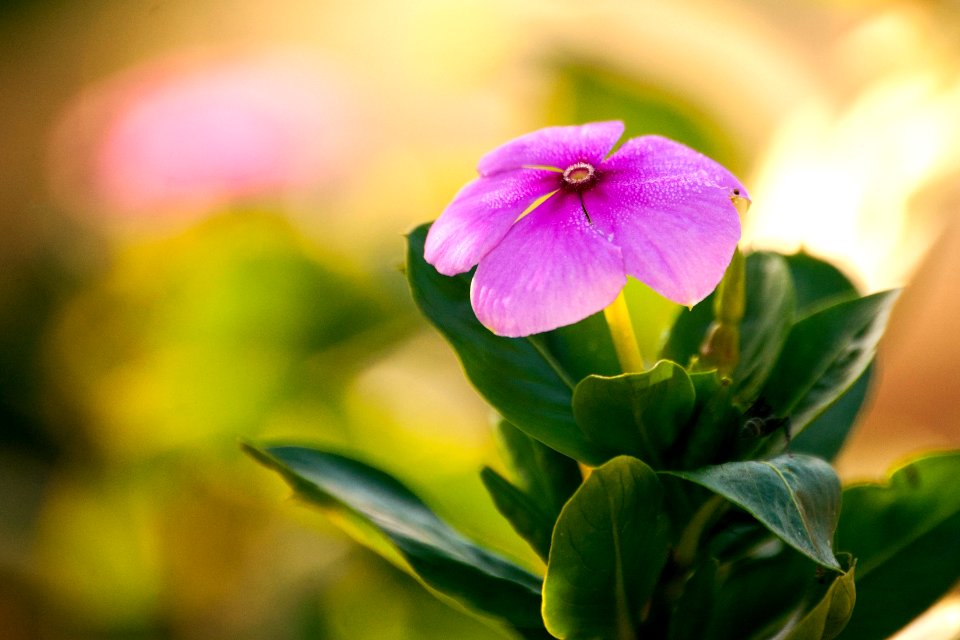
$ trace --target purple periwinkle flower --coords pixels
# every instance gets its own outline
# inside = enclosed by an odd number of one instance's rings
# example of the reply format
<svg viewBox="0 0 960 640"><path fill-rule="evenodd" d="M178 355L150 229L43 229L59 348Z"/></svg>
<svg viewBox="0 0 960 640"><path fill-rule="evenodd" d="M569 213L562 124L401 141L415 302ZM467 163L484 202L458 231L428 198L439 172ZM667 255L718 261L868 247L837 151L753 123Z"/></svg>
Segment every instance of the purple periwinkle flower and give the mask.
<svg viewBox="0 0 960 640"><path fill-rule="evenodd" d="M425 244L425 259L444 275L454 275L478 266L471 285L471 303L480 322L500 336L518 337L546 331L581 320L612 303L631 275L677 303L690 306L707 296L721 279L740 238L740 220L732 198L749 196L738 180L721 165L681 144L655 135L629 139L614 154L606 157L624 131L623 122L613 121L574 126L545 128L514 139L485 155L478 164L479 177L462 188L431 228Z"/></svg>

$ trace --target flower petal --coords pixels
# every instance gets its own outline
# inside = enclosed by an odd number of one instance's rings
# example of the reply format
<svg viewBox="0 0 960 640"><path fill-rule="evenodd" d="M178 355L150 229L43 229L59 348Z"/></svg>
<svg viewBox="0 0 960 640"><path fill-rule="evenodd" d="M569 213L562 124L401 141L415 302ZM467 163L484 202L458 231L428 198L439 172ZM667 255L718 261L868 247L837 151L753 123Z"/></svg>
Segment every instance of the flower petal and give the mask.
<svg viewBox="0 0 960 640"><path fill-rule="evenodd" d="M636 182L648 182L667 177L677 177L683 175L697 175L704 181L708 181L731 190L739 190L741 196L749 199L749 194L737 178L718 162L680 143L663 137L650 135L634 138L626 142L600 166L600 170L606 173L629 174Z"/></svg>
<svg viewBox="0 0 960 640"><path fill-rule="evenodd" d="M740 220L736 209L730 199L735 188L745 197L746 191L737 179L719 164L680 144L661 138L649 136L629 141L602 165L600 184L583 194L585 206L595 225L621 248L627 273L644 282L665 297L684 305L692 305L706 297L716 286L722 277L740 237Z"/></svg>
<svg viewBox="0 0 960 640"><path fill-rule="evenodd" d="M613 301L626 282L620 249L609 242L586 220L578 196L562 190L514 225L502 241L481 260L472 283L471 300L478 319L499 336L517 337L538 333L576 322L601 310Z"/></svg>
<svg viewBox="0 0 960 640"><path fill-rule="evenodd" d="M540 197L558 189L559 183L555 172L540 170L519 170L476 179L463 187L429 230L425 245L424 259L444 275L454 275L468 271L503 238L513 224L527 208Z"/></svg>
<svg viewBox="0 0 960 640"><path fill-rule="evenodd" d="M481 175L490 175L527 166L549 166L562 170L577 162L587 162L596 166L600 164L622 135L625 126L619 121L609 121L576 126L548 127L519 137L486 154L478 163L478 170Z"/></svg>

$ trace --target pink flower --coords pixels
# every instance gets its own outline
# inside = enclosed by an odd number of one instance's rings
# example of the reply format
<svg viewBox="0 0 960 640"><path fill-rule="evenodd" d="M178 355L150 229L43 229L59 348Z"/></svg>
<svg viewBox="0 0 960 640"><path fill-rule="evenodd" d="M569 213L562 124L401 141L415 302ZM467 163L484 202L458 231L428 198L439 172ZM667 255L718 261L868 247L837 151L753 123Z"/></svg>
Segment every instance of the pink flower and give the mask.
<svg viewBox="0 0 960 640"><path fill-rule="evenodd" d="M319 187L336 184L355 157L358 135L351 123L352 102L337 71L305 52L239 52L212 56L180 55L164 58L129 70L86 89L66 113L54 136L51 172L55 188L68 207L138 218L194 217L230 203L306 194Z"/></svg>
<svg viewBox="0 0 960 640"><path fill-rule="evenodd" d="M740 221L732 197L749 197L740 182L721 165L681 144L654 135L630 139L613 155L606 157L623 132L623 123L616 121L565 127L550 127L516 138L484 156L478 164L479 178L464 186L428 232L424 258L444 275L456 275L478 265L471 286L471 302L478 319L499 336L518 337L546 331L578 321L603 309L617 297L629 274L675 302L690 306L703 299L714 289L722 277L740 237Z"/></svg>

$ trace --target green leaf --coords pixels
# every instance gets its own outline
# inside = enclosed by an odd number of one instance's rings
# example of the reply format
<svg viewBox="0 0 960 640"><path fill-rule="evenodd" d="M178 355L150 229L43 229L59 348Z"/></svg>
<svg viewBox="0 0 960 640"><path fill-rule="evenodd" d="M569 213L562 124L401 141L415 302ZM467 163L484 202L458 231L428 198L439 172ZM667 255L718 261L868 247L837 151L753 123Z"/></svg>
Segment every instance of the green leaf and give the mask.
<svg viewBox="0 0 960 640"><path fill-rule="evenodd" d="M690 378L694 386L696 399L693 417L687 430L681 441L683 446L680 452L680 460L673 468L683 470L696 468L726 460L738 438L740 429L741 414L732 403L732 389L728 379L720 379L715 371L691 373Z"/></svg>
<svg viewBox="0 0 960 640"><path fill-rule="evenodd" d="M245 450L258 461L281 474L301 498L339 516L338 520L363 543L394 561L398 553L406 568L430 587L471 609L499 618L518 628L536 631L543 628L540 613L540 579L525 570L468 541L436 516L420 499L394 478L366 464L335 454L299 447L279 447L260 450L246 445Z"/></svg>
<svg viewBox="0 0 960 640"><path fill-rule="evenodd" d="M960 475L960 452L950 452L917 459L893 472L887 484L862 484L849 487L843 492L843 509L837 531L837 548L855 555L858 559L857 576L858 604L842 638L854 640L872 640L889 637L948 592L960 576L960 493L957 482Z"/></svg>
<svg viewBox="0 0 960 640"><path fill-rule="evenodd" d="M667 556L668 542L665 519L661 512L662 490L656 474L641 461L625 456L615 458L594 471L565 506L555 527L543 592L544 598L543 614L547 629L558 638L602 638L610 640L635 640L645 603L650 599Z"/></svg>
<svg viewBox="0 0 960 640"><path fill-rule="evenodd" d="M832 569L841 569L830 547L840 508L840 486L838 478L830 465L817 458L791 454L764 461L748 461L732 462L693 471L665 472L698 484L722 496L746 510L782 540L819 564Z"/></svg>
<svg viewBox="0 0 960 640"><path fill-rule="evenodd" d="M490 467L484 467L481 473L481 480L494 502L497 509L510 523L513 528L533 549L544 561L548 560L552 531L556 518L551 516L528 495L516 487Z"/></svg>
<svg viewBox="0 0 960 640"><path fill-rule="evenodd" d="M870 365L851 387L831 406L812 422L797 436L790 441L789 448L791 452L809 454L832 461L839 453L852 430L867 398L873 376L875 365Z"/></svg>
<svg viewBox="0 0 960 640"><path fill-rule="evenodd" d="M610 332L603 313L598 312L577 323L561 327L532 338L540 341L542 346L560 362L572 380L579 380L591 374L616 375L621 371Z"/></svg>
<svg viewBox="0 0 960 640"><path fill-rule="evenodd" d="M550 448L516 428L505 420L500 420L497 427L498 439L509 467L514 475L517 487L528 496L551 518L551 528L564 505L582 483L583 478L578 462Z"/></svg>
<svg viewBox="0 0 960 640"><path fill-rule="evenodd" d="M423 259L424 244L429 225L421 225L408 236L407 276L414 299L423 313L439 330L455 349L472 384L499 413L521 430L560 452L588 464L597 464L603 459L602 450L581 432L574 419L571 405L574 382L570 373L549 350L542 335L516 339L496 336L478 321L472 309L469 296L470 276L466 274L454 277L443 276Z"/></svg>
<svg viewBox="0 0 960 640"><path fill-rule="evenodd" d="M782 636L778 634L778 639L787 640L831 640L839 635L843 630L850 618L856 602L856 590L854 582L855 566L851 566L848 571L837 576L833 579L823 595L818 598L815 605L798 620L790 625L789 630Z"/></svg>
<svg viewBox="0 0 960 640"><path fill-rule="evenodd" d="M747 256L746 271L747 296L744 316L740 326L741 350L739 363L732 375L735 394L740 401L754 399L770 373L785 342L794 319L795 309L795 296L788 266L782 256L771 253L754 253Z"/></svg>
<svg viewBox="0 0 960 640"><path fill-rule="evenodd" d="M660 358L676 362L686 366L690 365L699 355L701 345L714 318L713 306L715 294L711 292L709 296L691 308L681 310L670 330L669 337L660 354Z"/></svg>
<svg viewBox="0 0 960 640"><path fill-rule="evenodd" d="M811 454L829 460L834 459L849 435L866 398L872 376L872 367L868 367L848 391L790 442L789 451ZM797 313L799 317L805 317L815 310L858 297L857 289L847 276L834 266L801 251L786 257L797 296Z"/></svg>
<svg viewBox="0 0 960 640"><path fill-rule="evenodd" d="M849 278L833 265L801 251L785 257L793 282L796 299L796 310L799 317L803 317L820 308L858 297L858 291Z"/></svg>
<svg viewBox="0 0 960 640"><path fill-rule="evenodd" d="M873 360L878 342L884 331L889 314L898 295L899 291L888 291L830 306L805 318L793 326L778 360L760 395L761 401L778 417L790 416L790 429L793 434L798 434L813 420L850 388Z"/></svg>
<svg viewBox="0 0 960 640"><path fill-rule="evenodd" d="M693 410L695 397L693 386L685 370L673 362L660 361L651 370L612 377L590 376L578 383L573 396L573 412L580 427L593 441L603 445L612 455L627 454L639 458L656 468L664 467L667 454L676 441Z"/></svg>
<svg viewBox="0 0 960 640"><path fill-rule="evenodd" d="M718 562L712 558L706 558L697 567L685 583L683 592L671 616L669 631L669 640L704 640L716 597Z"/></svg>
<svg viewBox="0 0 960 640"><path fill-rule="evenodd" d="M793 321L795 304L790 272L782 256L773 253L757 252L746 256L746 298L743 318L740 327L740 361L732 376L737 394L741 398L753 399L774 365ZM698 356L700 347L714 318L713 309L714 293L691 310L682 311L675 322L661 357L685 364Z"/></svg>
<svg viewBox="0 0 960 640"><path fill-rule="evenodd" d="M774 551L770 552L769 545L751 556L727 566L721 566L719 574L721 579L707 633L703 637L707 640L767 640L782 626L797 605L800 597L814 580L814 566L807 558L779 542L774 540Z"/></svg>

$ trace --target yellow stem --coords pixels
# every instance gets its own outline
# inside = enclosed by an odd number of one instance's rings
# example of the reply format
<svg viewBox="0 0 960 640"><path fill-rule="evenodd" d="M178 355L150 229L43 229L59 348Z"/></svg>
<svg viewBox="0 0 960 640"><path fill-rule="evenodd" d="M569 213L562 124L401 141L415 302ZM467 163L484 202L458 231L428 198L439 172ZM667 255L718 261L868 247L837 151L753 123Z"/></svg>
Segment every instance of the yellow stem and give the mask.
<svg viewBox="0 0 960 640"><path fill-rule="evenodd" d="M624 373L640 372L645 369L643 358L636 338L623 291L621 291L613 302L604 309L604 315L611 333L616 353L622 369Z"/></svg>

